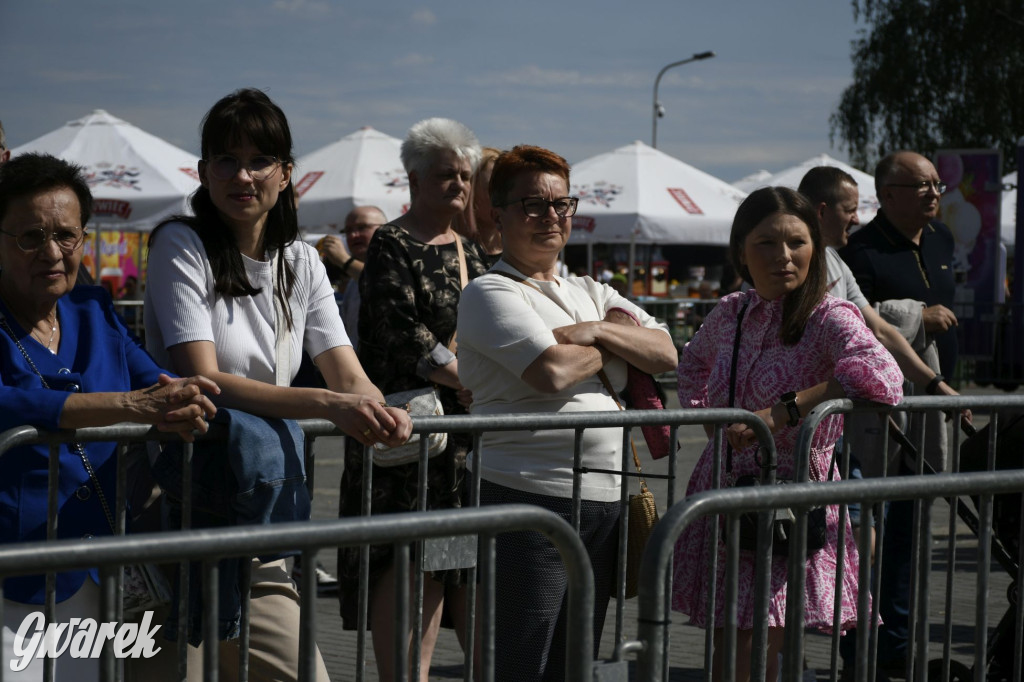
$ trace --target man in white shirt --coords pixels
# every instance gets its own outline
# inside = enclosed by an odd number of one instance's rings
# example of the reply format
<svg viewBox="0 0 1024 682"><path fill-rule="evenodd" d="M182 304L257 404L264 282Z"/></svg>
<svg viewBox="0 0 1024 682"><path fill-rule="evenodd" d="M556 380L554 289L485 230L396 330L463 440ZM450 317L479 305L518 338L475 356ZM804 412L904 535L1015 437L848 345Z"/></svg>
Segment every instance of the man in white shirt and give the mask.
<svg viewBox="0 0 1024 682"><path fill-rule="evenodd" d="M386 217L382 210L374 206L355 207L346 217L343 230L348 247L347 251L341 239L332 235L323 238L321 248L324 261L337 267L341 273L349 278L340 307L342 319L353 347L358 349L358 321L360 301L359 282L371 239L378 228L387 223Z"/></svg>

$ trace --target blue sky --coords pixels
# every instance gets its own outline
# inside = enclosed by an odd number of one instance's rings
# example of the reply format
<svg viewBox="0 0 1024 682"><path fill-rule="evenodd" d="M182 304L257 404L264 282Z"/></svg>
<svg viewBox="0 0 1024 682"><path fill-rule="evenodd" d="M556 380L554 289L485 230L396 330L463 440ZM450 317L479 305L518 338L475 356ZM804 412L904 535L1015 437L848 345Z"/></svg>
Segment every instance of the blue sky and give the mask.
<svg viewBox="0 0 1024 682"><path fill-rule="evenodd" d="M850 44L857 30L850 3L844 0L717 1L657 0L632 2L535 0L479 1L177 0L166 2L105 0L0 0L0 114L11 146L19 146L99 107L191 152L197 152L199 119L218 98L243 85L262 88L285 109L300 157L367 124L400 138L416 120L442 114L465 122L484 143L501 148L526 142L549 147L574 162L640 139L650 144L652 87L658 70L666 64L709 49L718 57L673 69L662 79L659 96L667 111L658 126L658 148L729 182L762 168L776 171L823 152L846 161L846 151L830 146L828 118L851 79Z"/></svg>

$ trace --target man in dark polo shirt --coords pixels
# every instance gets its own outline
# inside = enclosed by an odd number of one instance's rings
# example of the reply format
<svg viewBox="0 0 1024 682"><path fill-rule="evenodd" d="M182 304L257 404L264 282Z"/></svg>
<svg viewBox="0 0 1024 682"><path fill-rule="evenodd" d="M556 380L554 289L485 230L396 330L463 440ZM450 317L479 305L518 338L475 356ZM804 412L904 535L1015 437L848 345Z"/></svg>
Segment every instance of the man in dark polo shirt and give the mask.
<svg viewBox="0 0 1024 682"><path fill-rule="evenodd" d="M875 185L881 208L873 221L850 236L840 255L849 266L869 303L898 299L913 299L924 304L922 319L926 333L936 341L941 372L936 378L940 383L943 375L952 376L957 358L956 318L952 310L955 286L952 264L954 240L950 230L936 219L941 194L945 188L931 162L919 154L908 151L899 151L884 157L876 167ZM901 677L906 663L913 517L913 501L891 502L886 516L879 609L884 624L879 628L878 665L882 672ZM904 464L900 473L912 473Z"/></svg>
<svg viewBox="0 0 1024 682"><path fill-rule="evenodd" d="M870 303L893 299L913 299L925 303L923 314L925 331L937 342L942 375L952 376L957 358L956 318L952 310L955 286L952 262L954 239L948 227L935 220L943 186L933 165L925 157L910 151L899 151L888 156L878 163L875 177L876 189L881 208L874 220L850 236L848 245L839 252L852 271L864 295Z"/></svg>

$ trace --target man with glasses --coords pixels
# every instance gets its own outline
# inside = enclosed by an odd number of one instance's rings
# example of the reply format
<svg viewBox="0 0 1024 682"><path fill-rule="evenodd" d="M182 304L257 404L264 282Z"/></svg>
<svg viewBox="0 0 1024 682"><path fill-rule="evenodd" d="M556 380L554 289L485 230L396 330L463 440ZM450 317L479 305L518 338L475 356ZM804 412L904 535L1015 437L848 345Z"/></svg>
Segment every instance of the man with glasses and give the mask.
<svg viewBox="0 0 1024 682"><path fill-rule="evenodd" d="M346 217L341 232L344 236L344 241L339 235L328 235L318 242L317 248L328 271L328 275L332 282L342 292L346 290L346 283L357 280L363 269L366 255L371 238L378 228L387 222L385 215L380 209L374 206L361 206L353 209Z"/></svg>
<svg viewBox="0 0 1024 682"><path fill-rule="evenodd" d="M957 319L952 310L955 288L953 267L954 238L948 227L936 220L940 197L945 188L931 162L922 155L909 151L897 151L883 158L876 167L875 186L881 207L876 217L866 226L849 237L848 244L839 253L849 266L863 294L871 304L881 304L883 308L901 309L918 318L929 341L934 340L938 353L939 373L925 386L928 393L944 392L944 375L951 376L955 369L958 349L956 331ZM879 606L883 624L879 628L878 651L879 668L890 675L902 677L906 666L913 520L913 501L897 501L889 504L885 525ZM929 428L925 447L945 453L940 441L947 431L939 414L936 437ZM913 473L906 463L900 462L898 474Z"/></svg>
<svg viewBox="0 0 1024 682"><path fill-rule="evenodd" d="M336 243L325 247L325 257L335 263L350 280L340 306L342 319L354 348L358 349L358 324L360 301L359 283L371 239L378 228L387 223L386 215L376 206L364 206L353 209L345 218L344 231L350 254L346 254L340 239L333 238Z"/></svg>

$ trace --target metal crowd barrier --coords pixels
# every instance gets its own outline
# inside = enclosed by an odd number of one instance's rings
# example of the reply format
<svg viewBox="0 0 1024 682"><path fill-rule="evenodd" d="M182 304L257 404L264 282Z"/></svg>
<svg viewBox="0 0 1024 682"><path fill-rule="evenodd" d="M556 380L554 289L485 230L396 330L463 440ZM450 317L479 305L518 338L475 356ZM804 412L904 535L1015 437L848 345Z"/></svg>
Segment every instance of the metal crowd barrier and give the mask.
<svg viewBox="0 0 1024 682"><path fill-rule="evenodd" d="M979 565L988 566L987 544L991 535L991 495L1003 492L1024 490L1024 483L1018 473L998 473L908 477L879 481L795 484L790 486L763 486L756 489L710 491L675 505L673 484L668 486L666 501L670 509L656 529L645 555L640 586L638 639L629 641L625 635L623 564L625 555L629 486L623 485L620 531L620 570L616 593L615 640L617 644L612 660L605 663L588 662L585 666L606 680L626 680L628 673L627 655L637 654L639 679L649 680L668 679L671 623L669 604L672 549L681 529L701 514L728 514L731 526L736 527L737 513L794 507L799 510L824 503L841 504L841 514L845 514L845 504L859 500L864 506L864 524L871 524L870 504L889 499L931 499L935 497L977 493L982 494L982 533ZM290 526L166 533L149 536L133 536L130 542L117 539L103 539L102 543L115 542L107 550L73 565L109 565L104 574L103 602L105 613L117 615L116 590L120 572L108 567L132 562L143 556L124 552L131 548L143 547L160 560L185 556L197 558L266 552L287 547L303 549L304 566L315 566L315 550L327 546L377 544L395 541L388 533L410 528L408 519L431 519L428 530L410 531L407 540L473 534L475 530L447 523L465 515L480 520L475 514L491 510L462 509L453 511L381 516L328 523L357 534L341 540L340 536L320 537L325 522L312 522ZM764 461L766 476L770 481L776 458L774 443L765 425L751 413L736 409L637 411L559 415L452 416L414 419L414 431L421 433L440 431L472 433L474 441L473 458L481 457L480 438L485 431L526 431L542 429L570 429L575 431L574 470L578 481L586 470L582 467L580 437L586 428L623 428L624 453L621 472L626 478L634 475L628 444L631 428L647 424L671 424L673 442L678 426L717 423L715 453L721 453L723 424L741 422L749 424L754 428L765 451ZM949 398L909 398L897 408L856 405L849 401L833 401L820 406L805 418L798 453L809 447L810 436L822 418L833 412L848 412L857 410L922 412L946 409L1024 409L1024 399L1013 396L986 396ZM46 434L28 426L0 434L0 454L14 446L35 442L59 443L70 440L93 441L172 440L178 437L172 434L161 434L139 425L119 425L102 429L88 429L58 434ZM0 572L12 574L12 567L17 566L17 574L24 574L27 565L34 571L54 570L50 564L34 562L40 555L38 545L30 550L13 547L0 549ZM482 602L483 632L492 632L493 602L487 593L489 576L493 576L493 542L487 539L488 526L479 528L485 537L480 546L485 550L480 553L482 586L485 598ZM927 650L928 603L919 590L915 608L918 646L914 650L918 663L914 668L916 679L922 679ZM930 501L921 505L919 538L916 551L918 580L927 584L930 553L919 551L930 544ZM304 571L302 590L304 647L311 646L314 624L311 606L316 593L314 571ZM797 667L803 661L803 636L787 637L785 653L785 679L792 680L800 677ZM755 619L754 680L763 671L767 616ZM568 650L581 658L591 659L590 622L585 618L577 623L582 629L572 634L576 643ZM339 435L330 422L311 420L300 422L307 437L307 449L318 436ZM766 614L770 573L763 569L756 574L757 586L755 601L759 613ZM792 565L803 566L802 539L806 531L804 514L798 513L794 535ZM791 599L788 605L789 633L801 633L802 599ZM402 603L412 602L411 623L422 628L422 597L412 594L407 601L402 592ZM198 553L174 554L187 545L180 544L204 538L220 538ZM861 538L860 584L869 584L871 571L867 561L866 540ZM979 618L986 617L987 577L982 574L979 578L978 598ZM484 679L493 671L493 644L484 641L482 655ZM361 632L356 673L362 680L365 663L365 633ZM873 658L875 633L869 637L858 640L859 653ZM801 594L802 571L790 571L790 594ZM732 636L735 611L726 619L726 648L736 643ZM975 624L980 652L984 650L986 624L981 620ZM872 622L866 617L868 605L867 590L861 590L860 616L862 622ZM92 539L87 543L66 541L77 550L108 546ZM469 481L473 503L479 500L479 476L477 472ZM705 635L705 669L710 674L711 629ZM503 506L495 522L499 531L514 530L505 523L508 519ZM400 570L396 590L408 589L409 575ZM762 556L771 556L767 533L758 550ZM668 462L670 481L676 477L676 452ZM858 682L870 678L868 666L858 666ZM103 668L108 675L116 674L113 659L106 658ZM475 595L468 598L470 625L476 617L474 609ZM738 546L728 547L727 562L737 561ZM725 588L735 594L735 584L730 585L728 578L736 576L730 564ZM473 640L469 637L465 661L473 661ZM760 516L762 528L768 528L772 517L766 513ZM833 644L831 676L836 679L836 652ZM413 592L422 592L422 574L418 573ZM576 492L573 519L578 523L579 496ZM1020 615L1018 611L1018 630L1017 661L1020 657ZM16 551L17 561L5 563L9 551ZM473 679L471 665L465 665L465 680ZM304 540L307 527L319 540ZM45 547L64 548L65 542L46 543ZM119 481L124 482L124 464L119 464ZM207 560L206 570L216 570L216 563ZM726 662L723 671L728 679L732 667ZM593 606L593 585L591 576L589 605ZM950 656L947 637L945 657L947 669ZM955 550L956 532L951 530L950 541ZM476 585L475 573L468 583L472 591ZM403 647L396 647L396 656L405 656ZM421 450L421 463L426 461L425 444ZM409 661L402 660L397 669L404 670ZM806 456L797 459L804 462L803 473L806 479ZM715 470L721 470L720 458L716 457ZM412 664L415 670L418 653L414 651ZM399 556L409 556L407 545ZM372 483L369 477L364 482L368 490ZM118 499L124 499L119 483ZM216 664L206 660L203 668ZM382 535L376 535L372 529L381 529ZM954 451L960 440L953 438ZM48 614L52 614L52 605L47 604ZM872 608L878 608L876 594ZM577 659L572 665L585 665ZM245 656L244 637L241 655ZM951 628L948 617L945 630ZM211 594L204 597L211 603ZM368 590L364 579L362 589ZM735 658L727 655L725 661Z"/></svg>
<svg viewBox="0 0 1024 682"><path fill-rule="evenodd" d="M563 429L575 431L573 451L574 489L571 521L574 529L579 531L582 476L589 472L618 474L623 477L620 500L619 543L615 597L615 619L614 640L617 644L610 661L596 663L603 681L627 680L628 670L625 656L632 651L625 635L625 568L627 549L630 487L627 482L629 478L639 477L632 462L631 429L646 425L670 425L670 443L678 442L677 431L680 426L714 424L717 444L723 442L722 429L728 423L745 423L753 428L765 453L766 468L774 469L775 445L767 426L751 412L736 408L715 408L711 409L637 410L605 412L550 414L515 414L495 416L460 415L436 417L419 417L414 419L413 432L423 434L438 432L471 433L473 437L470 466L474 475L469 478L471 507L479 504L480 474L479 459L487 454L480 444L481 433L492 431L525 431ZM623 443L620 469L610 472L582 467L582 434L588 428L606 428L621 427ZM668 479L666 505L674 505L678 451L671 447L667 474L662 476L644 473L646 479ZM469 567L467 613L468 630L472 631L475 618L473 611L475 601L474 582L475 568ZM426 441L422 438L420 457L420 504L425 506L425 467L427 460ZM360 581L360 632L363 628L369 583L363 575ZM364 460L364 511L371 513L367 500L373 482L366 477L368 460ZM357 655L358 666L363 667L365 642L361 638ZM465 661L473 661L472 642L467 642ZM422 594L422 574L418 573L413 587ZM464 674L465 682L472 680L471 667L467 662ZM421 620L415 623L414 642L421 633ZM643 443L642 436L637 432L633 442ZM416 612L421 613L421 600L417 599ZM714 464L718 467L718 454Z"/></svg>
<svg viewBox="0 0 1024 682"><path fill-rule="evenodd" d="M237 556L257 556L301 549L304 565L315 566L317 550L328 547L392 543L405 562L397 561L396 590L401 607L399 623L409 623L409 545L427 538L471 534L479 536L484 564L482 575L485 617L494 619L487 605L494 602L494 536L504 532L530 529L542 532L553 542L565 560L569 581L567 676L573 680L590 680L594 590L588 555L576 533L554 513L524 505L504 505L499 508L471 509L383 515L377 517L228 528L172 531L82 540L53 540L0 547L0 578L45 572L47 576L47 602L43 610L46 623L54 622L54 574L59 571L90 567L101 567L101 612L105 622L124 622L121 610L121 568L127 564L176 562L203 561L204 640L217 641L217 560ZM14 447L42 442L51 444L51 481L56 481L56 448L63 442L118 441L117 530L124 533L124 496L127 468L126 443L148 440L172 440L178 438L140 425L118 425L52 434L26 426L0 434L0 456ZM315 571L304 571L301 594L300 657L299 680L312 679L315 651ZM101 666L102 679L120 679L121 673L109 644L102 651ZM218 646L205 646L203 665L205 680L217 680ZM483 639L481 680L493 680L493 640ZM240 679L247 679L247 605L243 603L242 643L240 649ZM304 421L306 435L337 434L334 425L323 421ZM181 618L178 634L179 673L185 675L186 618ZM396 648L396 669L403 672L409 666L405 646ZM180 607L184 613L188 599L187 577L181 585ZM190 493L186 484L183 505L184 524L187 528ZM48 537L56 538L56 513L49 514ZM45 679L53 680L53 659L46 659ZM51 512L56 506L56 485L51 485ZM191 460L191 446L185 445L186 472ZM202 438L219 438L221 434L213 430ZM0 682L7 665L0 665Z"/></svg>
<svg viewBox="0 0 1024 682"><path fill-rule="evenodd" d="M566 563L568 578L567 680L591 682L591 626L594 603L594 585L587 552L573 530L553 513L527 505L504 505L496 508L395 514L371 518L283 523L265 527L242 527L143 534L117 537L25 543L0 549L0 576L23 575L27 570L53 572L94 567L102 568L101 608L105 621L117 621L116 584L121 567L134 562L163 563L187 558L203 561L204 591L203 597L206 622L215 628L217 612L217 561L224 558L261 555L299 549L307 566L314 566L318 549L376 542L395 543L399 555L408 557L412 541L449 534L479 534L483 545L493 548L494 536L504 532L530 529L544 533L557 548ZM305 571L303 579L298 680L312 680L315 657L315 572ZM399 571L395 587L403 608L398 620L408 622L408 571ZM205 646L204 651L204 680L217 680L218 646ZM493 641L483 647L483 680L493 680ZM109 642L103 651L103 679L114 679L116 670ZM494 592L494 572L484 571L484 590ZM406 656L399 650L397 671L406 670ZM215 629L206 633L207 641L216 641Z"/></svg>
<svg viewBox="0 0 1024 682"><path fill-rule="evenodd" d="M580 480L587 470L582 466L581 437L586 428L623 428L623 453L622 470L627 478L637 476L632 463L629 444L631 428L649 424L671 424L674 443L677 426L710 423L722 424L737 422L750 423L758 433L767 451L774 453L774 444L763 422L747 411L736 409L639 411L559 415L454 416L414 419L414 431L421 434L439 431L472 433L474 437L473 458L481 457L480 435L488 430L523 431L560 428L575 430L574 467L576 481L572 519L574 527L578 530L580 501ZM124 502L127 474L127 443L149 440L176 441L177 435L160 433L143 425L122 424L116 426L48 434L32 427L23 427L0 434L0 456L12 447L42 442L49 443L55 451L58 444L70 441L118 441L117 528L124 533ZM625 562L628 526L629 485L622 485L619 567L616 591L615 642L624 642ZM303 419L300 424L306 436L308 476L313 477L311 457L314 440L321 436L337 436L341 433L328 421ZM104 588L105 610L112 620L119 620L121 571L112 571L110 588ZM363 610L357 650L357 677L362 680L365 668L365 623L368 586L365 574L361 584ZM183 528L190 528L190 488L191 446L186 445L184 452ZM412 621L418 633L422 627L422 572L415 571ZM476 618L475 607L476 567L470 569L468 611L470 630ZM302 600L316 593L314 571L303 571ZM626 648L618 646L608 669L624 670ZM244 627L240 648L240 668L244 679L247 668L247 633ZM470 480L473 504L479 500L480 471L477 465ZM491 569L487 563L493 561L493 548L480 554L484 577ZM674 482L677 453L672 451L669 461L669 473L664 478ZM45 612L48 623L54 616L53 592L50 588ZM188 597L188 587L186 579L180 586L180 607L183 613ZM145 542L157 544L163 539L170 541L178 532L156 534ZM664 506L674 504L675 488L669 484L666 497L658 501ZM372 487L372 467L365 467L364 494ZM468 637L465 660L473 661L474 640ZM367 546L388 541L382 537L348 544ZM178 642L186 641L185 618L179 623ZM104 659L104 672L115 675L113 659ZM247 537L260 537L265 528L249 528ZM425 506L425 476L421 476L421 505ZM490 627L494 613L484 613L484 627ZM185 649L179 647L179 665L184 671ZM215 427L203 439L223 437ZM473 679L471 666L466 664L465 679ZM418 668L418 651L414 650L414 676ZM52 522L48 537L56 537L56 527ZM182 561L182 575L187 575L187 561ZM444 533L428 534L423 537L445 537ZM129 563L133 560L126 554L120 563ZM421 452L421 461L426 462L425 444ZM216 570L216 564L208 562L206 568ZM303 556L304 565L313 566L309 559ZM248 607L243 600L243 622ZM485 647L483 661L491 660ZM364 456L369 462L370 450L364 449ZM647 479L659 478L646 472ZM390 519L393 515L372 518ZM0 557L8 549L0 548ZM635 438L642 443L639 432ZM149 536L133 535L136 539ZM589 647L577 649L589 652Z"/></svg>
<svg viewBox="0 0 1024 682"><path fill-rule="evenodd" d="M957 543L956 515L959 495L977 495L979 512L977 563L979 567L974 601L973 642L974 678L980 682L989 671L986 659L990 581L989 576L993 544L992 505L993 495L1024 492L1024 471L993 471L1000 410L1024 411L1024 397L1016 396L911 397L893 408L844 400L830 401L819 406L804 419L795 452L798 480L807 478L811 436L824 417L839 412L867 411L924 413L939 410L992 410L987 472L925 475L921 462L915 475L858 481L796 483L791 485L708 491L689 498L671 508L656 527L645 552L641 570L637 640L623 646L638 653L638 680L669 680L667 658L672 616L666 602L671 592L671 564L675 543L684 527L705 516L725 515L730 532L726 550L726 614L721 679L731 680L735 678L736 570L740 556L736 531L742 512L760 512L761 531L768 529L774 510L793 509L796 519L790 540L786 622L782 678L788 681L801 679L804 660L804 567L806 560L806 510L815 506L840 504L840 550L844 545L846 505L858 501L862 506L861 527L872 526L872 504L895 500L917 500L914 527L911 603L908 650L908 679L963 679L951 667L954 612L952 599ZM874 680L877 645L878 581L885 527L880 523L875 566L870 564L870 534L860 534L858 580L871 588L859 590L858 619L860 624L873 623L873 627L859 627L856 660L856 681ZM951 499L947 561L946 595L943 604L942 659L929 664L931 550L932 503L937 496ZM755 592L755 627L751 660L751 679L764 679L767 650L766 633L758 617L767 607L767 597L761 591ZM755 555L757 586L770 579L771 533L762 532ZM1014 665L1010 679L1021 680L1021 636L1024 631L1024 609L1017 609L1013 625ZM830 657L830 680L837 680L839 630L832 633ZM960 438L955 435L951 442L950 470L957 471ZM705 650L705 676L712 676L710 627ZM1020 556L1016 556L1016 580L1019 585L1024 578ZM838 555L836 584L843 580L843 559ZM837 596L835 619L841 605Z"/></svg>

